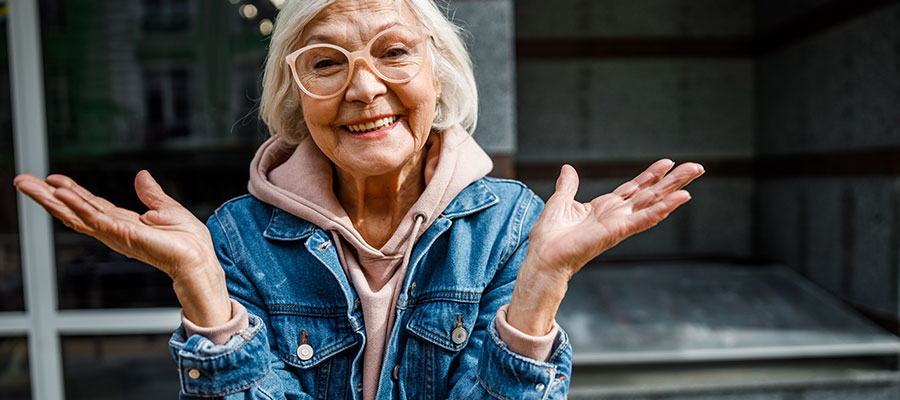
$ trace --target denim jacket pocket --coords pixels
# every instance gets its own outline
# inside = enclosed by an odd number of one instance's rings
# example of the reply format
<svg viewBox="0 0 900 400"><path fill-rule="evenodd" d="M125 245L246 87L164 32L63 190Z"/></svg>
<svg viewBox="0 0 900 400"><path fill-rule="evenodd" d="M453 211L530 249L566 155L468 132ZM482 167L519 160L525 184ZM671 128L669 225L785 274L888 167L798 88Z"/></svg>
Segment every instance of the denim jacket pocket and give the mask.
<svg viewBox="0 0 900 400"><path fill-rule="evenodd" d="M403 362L398 372L406 397L427 400L448 398L449 392L449 378L453 374L452 365L458 365L457 359L462 355L461 350L467 346L473 333L478 314L480 294L461 296L440 296L426 300L421 295L418 304L412 311L405 329L411 338L407 344Z"/></svg>
<svg viewBox="0 0 900 400"><path fill-rule="evenodd" d="M335 355L354 346L357 342L356 336L346 319L343 308L316 308L304 306L288 305L269 305L270 323L281 359L286 363L304 370L312 368Z"/></svg>
<svg viewBox="0 0 900 400"><path fill-rule="evenodd" d="M478 302L481 294L473 293L448 297L444 296L433 300L425 300L418 305L412 313L406 328L409 333L424 340L447 350L458 351L464 348L468 343L478 316Z"/></svg>

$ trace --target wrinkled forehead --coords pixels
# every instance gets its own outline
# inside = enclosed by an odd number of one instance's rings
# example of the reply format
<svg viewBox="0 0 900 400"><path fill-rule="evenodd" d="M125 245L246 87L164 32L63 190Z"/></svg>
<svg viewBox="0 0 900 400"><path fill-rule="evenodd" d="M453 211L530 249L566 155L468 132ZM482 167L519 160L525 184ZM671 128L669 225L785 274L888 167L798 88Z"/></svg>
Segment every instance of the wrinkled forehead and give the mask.
<svg viewBox="0 0 900 400"><path fill-rule="evenodd" d="M404 0L337 0L317 14L303 30L298 44L300 47L316 43L331 43L349 47L362 46L370 39L385 29L398 25L407 26L421 26Z"/></svg>

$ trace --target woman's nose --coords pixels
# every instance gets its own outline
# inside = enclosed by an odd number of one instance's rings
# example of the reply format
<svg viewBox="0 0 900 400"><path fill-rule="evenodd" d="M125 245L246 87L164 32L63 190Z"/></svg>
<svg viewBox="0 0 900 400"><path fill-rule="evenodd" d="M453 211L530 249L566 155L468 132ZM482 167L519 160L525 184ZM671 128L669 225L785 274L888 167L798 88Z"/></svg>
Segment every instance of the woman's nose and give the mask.
<svg viewBox="0 0 900 400"><path fill-rule="evenodd" d="M387 90L385 82L372 71L367 63L360 60L353 66L353 70L350 83L347 89L345 96L348 101L359 101L369 103L379 96L384 94Z"/></svg>

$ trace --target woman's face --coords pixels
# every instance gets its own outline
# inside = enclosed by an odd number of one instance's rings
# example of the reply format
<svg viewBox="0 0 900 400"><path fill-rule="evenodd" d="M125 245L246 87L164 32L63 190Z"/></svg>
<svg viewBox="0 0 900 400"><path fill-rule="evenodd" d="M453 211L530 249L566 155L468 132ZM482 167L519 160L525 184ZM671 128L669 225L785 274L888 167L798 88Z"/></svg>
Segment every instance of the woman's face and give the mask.
<svg viewBox="0 0 900 400"><path fill-rule="evenodd" d="M343 93L328 99L317 99L300 92L304 117L312 138L319 148L337 167L350 174L358 177L377 176L394 172L418 159L415 155L421 152L430 132L440 87L434 75L429 56L421 71L410 81L400 84L385 82L360 61L354 65L349 85ZM394 0L338 0L318 14L306 27L297 48L318 43L332 43L353 52L364 48L370 39L387 28L396 25L417 27L418 23L408 10L397 10ZM364 124L379 121L389 123L379 129L357 132Z"/></svg>

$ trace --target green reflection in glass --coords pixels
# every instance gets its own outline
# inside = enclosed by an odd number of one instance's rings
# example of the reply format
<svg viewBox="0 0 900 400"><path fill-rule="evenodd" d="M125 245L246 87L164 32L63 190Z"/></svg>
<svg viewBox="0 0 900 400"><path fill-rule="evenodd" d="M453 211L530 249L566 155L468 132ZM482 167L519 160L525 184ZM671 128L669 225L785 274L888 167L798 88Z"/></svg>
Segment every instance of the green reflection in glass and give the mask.
<svg viewBox="0 0 900 400"><path fill-rule="evenodd" d="M15 171L13 147L13 140L8 43L5 10L7 6L5 1L0 1L0 183L0 242L0 311L19 311L24 310L24 302L19 244L17 207L15 191L11 184Z"/></svg>
<svg viewBox="0 0 900 400"><path fill-rule="evenodd" d="M89 399L94 400L116 399L147 400L178 398L179 384L175 364L168 352L168 344L169 335L128 335L126 336L65 336L61 338L64 363L63 372L67 400Z"/></svg>
<svg viewBox="0 0 900 400"><path fill-rule="evenodd" d="M27 341L25 338L0 338L0 399L31 399Z"/></svg>

